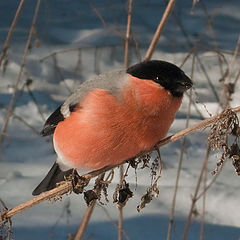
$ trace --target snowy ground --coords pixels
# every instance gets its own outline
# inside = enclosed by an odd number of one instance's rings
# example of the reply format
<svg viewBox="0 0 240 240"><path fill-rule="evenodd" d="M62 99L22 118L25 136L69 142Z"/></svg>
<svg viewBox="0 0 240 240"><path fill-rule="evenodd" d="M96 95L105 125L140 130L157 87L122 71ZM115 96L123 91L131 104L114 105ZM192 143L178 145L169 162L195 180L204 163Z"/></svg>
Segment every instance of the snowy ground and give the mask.
<svg viewBox="0 0 240 240"><path fill-rule="evenodd" d="M32 198L31 192L44 176L55 160L55 156L50 138L42 138L37 134L42 128L44 120L70 93L73 88L85 79L95 74L123 67L123 51L121 38L112 29L125 32L127 4L123 1L94 1L93 3L103 16L109 28L105 29L92 10L88 1L53 0L42 2L33 43L26 65L14 113L29 124L34 130L15 117L11 119L5 140L0 161L0 198L11 208ZM178 1L175 10L176 18L170 18L153 58L167 60L180 66L195 41L200 38L199 49L199 57L202 61L210 78L217 90L221 95L221 73L216 52L207 50L217 46L224 51L227 62L231 66L231 55L227 53L234 50L239 33L240 15L240 1L213 0L205 3L209 16L213 16L213 30L207 26L207 21L200 2L191 13L192 1ZM166 239L168 220L173 193L181 143L179 140L162 148L161 152L165 165L159 184L160 195L138 214L136 208L150 183L150 178L148 169L138 172L138 185L135 191L135 171L130 171L128 179L134 192L134 198L130 199L124 210L124 230L130 239ZM82 196L71 195L64 197L62 202L52 203L45 202L14 217L13 222L14 239L21 240L36 239L66 239L68 234L75 232L86 208ZM207 193L206 204L206 218L205 239L240 239L239 177L235 173L229 160L214 185ZM190 135L187 139L187 148L185 152L176 209L176 218L172 239L180 239L190 206L191 200L206 152L207 130ZM34 2L27 1L13 37L8 55L9 61L6 72L0 76L0 121L2 125L5 114L4 106L8 105L12 91L12 87L17 78L23 51L34 8ZM143 56L161 17L165 4L161 1L138 0L134 3L133 22L133 31ZM118 181L117 176L109 188L110 203L103 206L97 205L85 235L85 239L117 239L116 220L119 212L111 200L111 195ZM194 99L204 103L210 113L215 114L218 104L198 63L194 75L195 90ZM3 43L10 24L16 10L16 0L0 1L0 9L4 9L0 16L0 43ZM185 127L188 98L186 96L169 134L175 133ZM201 215L195 217L191 226L188 239L199 239ZM210 171L214 169L219 155L212 153L209 165L208 183L212 178ZM202 119L193 106L190 125L198 122ZM240 104L239 85L233 98L232 107ZM182 67L189 76L191 72L192 57ZM196 105L204 117L209 116L201 103ZM132 64L138 61L133 47L131 53ZM25 83L29 77L34 81L29 87L31 92L27 90ZM74 49L52 56L48 56L53 52L66 49ZM189 39L187 40L179 26L179 18ZM202 205L201 199L197 204L197 210L201 213ZM238 70L239 62L238 57L233 73ZM223 71L228 67L224 63Z"/></svg>

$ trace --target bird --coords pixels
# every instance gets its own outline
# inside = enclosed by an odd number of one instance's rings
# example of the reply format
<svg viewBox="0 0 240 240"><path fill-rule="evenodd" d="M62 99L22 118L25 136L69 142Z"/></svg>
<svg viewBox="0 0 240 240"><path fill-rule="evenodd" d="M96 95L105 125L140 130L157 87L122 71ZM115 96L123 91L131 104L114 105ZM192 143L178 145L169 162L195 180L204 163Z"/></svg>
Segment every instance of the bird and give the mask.
<svg viewBox="0 0 240 240"><path fill-rule="evenodd" d="M116 165L134 157L141 152L152 148L155 144L166 136L169 129L182 102L184 92L191 88L193 84L190 78L178 67L170 62L159 60L150 60L135 64L126 69L113 71L101 74L83 82L66 100L66 101L51 114L47 120L41 132L41 136L47 136L53 134L53 146L58 158L46 176L42 181L35 189L32 194L35 196L52 189L56 187L56 184L62 181L76 169L83 171L95 170L110 165Z"/></svg>

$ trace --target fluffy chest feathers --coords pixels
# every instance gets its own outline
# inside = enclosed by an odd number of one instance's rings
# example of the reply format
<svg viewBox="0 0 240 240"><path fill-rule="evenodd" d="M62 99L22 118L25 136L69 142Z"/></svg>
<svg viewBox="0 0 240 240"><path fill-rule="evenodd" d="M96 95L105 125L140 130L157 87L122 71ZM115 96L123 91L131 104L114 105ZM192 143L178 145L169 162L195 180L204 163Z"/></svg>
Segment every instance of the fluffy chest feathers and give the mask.
<svg viewBox="0 0 240 240"><path fill-rule="evenodd" d="M59 156L61 155L75 167L95 169L111 164L117 164L125 160L134 156L140 152L153 146L156 142L165 137L179 107L181 103L182 98L171 97L171 94L159 85L149 80L141 80L129 76L129 80L125 86L121 88L120 92L116 95L112 95L109 91L101 89L94 89L85 96L79 104L77 109L66 119L58 124L54 134L54 139L55 149Z"/></svg>

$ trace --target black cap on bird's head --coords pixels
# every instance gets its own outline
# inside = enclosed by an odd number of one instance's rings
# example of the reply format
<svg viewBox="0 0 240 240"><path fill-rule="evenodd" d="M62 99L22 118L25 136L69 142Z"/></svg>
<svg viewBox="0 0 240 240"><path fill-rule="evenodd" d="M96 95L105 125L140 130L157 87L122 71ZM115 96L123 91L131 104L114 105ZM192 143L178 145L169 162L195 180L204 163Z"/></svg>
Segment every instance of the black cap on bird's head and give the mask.
<svg viewBox="0 0 240 240"><path fill-rule="evenodd" d="M156 60L153 60L149 61L145 61L134 65L128 68L126 72L131 75L138 78L143 79L147 79L152 80L157 83L159 84L167 90L169 90L174 97L182 97L184 92L190 88L191 88L193 83L192 82L189 77L187 77L183 71L180 68L173 64L165 61Z"/></svg>

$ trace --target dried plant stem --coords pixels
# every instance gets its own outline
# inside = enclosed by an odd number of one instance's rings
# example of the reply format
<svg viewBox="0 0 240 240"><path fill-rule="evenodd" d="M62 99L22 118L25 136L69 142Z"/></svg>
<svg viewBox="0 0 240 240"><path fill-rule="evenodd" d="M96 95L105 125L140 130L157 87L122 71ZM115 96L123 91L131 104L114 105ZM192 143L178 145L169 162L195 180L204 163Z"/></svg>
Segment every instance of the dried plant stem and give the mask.
<svg viewBox="0 0 240 240"><path fill-rule="evenodd" d="M37 101L37 100L34 95L29 85L27 83L26 86L27 90L35 105L42 120L44 122L46 121L46 117L45 119L44 115L41 110L40 106Z"/></svg>
<svg viewBox="0 0 240 240"><path fill-rule="evenodd" d="M106 208L106 206L105 208L102 204L98 204L98 207L102 208L102 209L113 226L114 228L118 229L118 226L115 222L111 217ZM130 240L129 236L128 236L124 230L122 230L124 238L127 240Z"/></svg>
<svg viewBox="0 0 240 240"><path fill-rule="evenodd" d="M201 197L205 195L208 190L215 182L217 178L222 170L224 163L218 170L218 171L214 176L208 185L206 185L201 193L198 193L200 194L196 197L196 201L198 201Z"/></svg>
<svg viewBox="0 0 240 240"><path fill-rule="evenodd" d="M54 51L47 55L43 57L38 61L43 62L49 59L50 58L52 58L59 54L63 54L69 52L74 52L84 50L88 50L97 48L101 49L99 48L107 48L105 47L113 48L121 45L113 45L109 44L107 45L91 46L72 47L58 50L56 51Z"/></svg>
<svg viewBox="0 0 240 240"><path fill-rule="evenodd" d="M231 82L230 81L234 66L235 66L237 56L239 51L240 41L240 34L239 34L237 43L235 47L235 49L231 60L228 76L228 78L226 78L227 83Z"/></svg>
<svg viewBox="0 0 240 240"><path fill-rule="evenodd" d="M25 119L18 115L13 112L13 114L12 114L14 118L21 122L36 134L39 136L40 132L28 123ZM7 107L4 105L0 103L0 107L1 107L5 110L7 111Z"/></svg>
<svg viewBox="0 0 240 240"><path fill-rule="evenodd" d="M119 211L118 222L118 240L122 240L123 234L123 206L119 205L118 207ZM122 186L124 177L124 169L123 165L121 165L119 170L120 182L120 186Z"/></svg>
<svg viewBox="0 0 240 240"><path fill-rule="evenodd" d="M183 159L183 155L185 147L186 142L186 138L184 137L182 142L180 155L179 160L178 168L177 170L177 174L174 187L174 193L171 208L169 220L167 236L167 240L170 240L171 238L172 229L174 224L174 216L175 212L176 200L178 189L180 176L182 165Z"/></svg>
<svg viewBox="0 0 240 240"><path fill-rule="evenodd" d="M198 55L196 53L196 59L199 64L200 67L207 80L210 87L215 97L217 102L219 102L219 97L214 85L211 80L208 74L204 65ZM189 48L194 48L196 52L196 50L198 46L196 43L194 47L194 45L190 39L182 23L180 17L179 19L173 11L173 17L175 18L176 24L178 24L179 27L189 46ZM197 40L197 43L199 43L200 40Z"/></svg>
<svg viewBox="0 0 240 240"><path fill-rule="evenodd" d="M74 240L81 240L83 236L85 230L92 215L92 213L96 204L97 200L93 200L87 208L84 215L83 219L78 229L74 238ZM99 195L102 189L99 185L96 190L96 194ZM102 173L98 178L99 181L103 180L105 173Z"/></svg>
<svg viewBox="0 0 240 240"><path fill-rule="evenodd" d="M85 212L83 219L79 228L74 238L74 240L81 240L83 236L85 230L92 215L92 213L96 204L96 200L93 200L93 201L90 206L89 205Z"/></svg>
<svg viewBox="0 0 240 240"><path fill-rule="evenodd" d="M132 12L133 0L129 0L128 3L128 8L127 25L126 29L125 46L124 63L124 67L127 68L128 68L129 64L129 44L130 36L131 24ZM118 221L118 240L122 240L123 236L123 207L124 206L120 205L118 207L119 212ZM122 164L119 169L119 185L122 186L124 177L124 168Z"/></svg>
<svg viewBox="0 0 240 240"><path fill-rule="evenodd" d="M206 186L206 181L204 181L204 188L203 192L199 194L199 189L203 176L204 172L206 175L207 164L209 157L210 151L210 147L208 146L206 154L206 156L198 181L193 198L192 199L192 203L187 220L184 231L182 240L185 240L187 236L194 208L195 208L195 204L203 195L203 213L201 222L200 239L203 239L204 229L205 214L206 200L206 193L207 191L212 185L216 180L219 175L219 170L217 175L212 179L211 183ZM240 42L240 34L236 45L235 50L233 55L229 72L229 74L225 77L223 94L224 98L225 101L223 105L224 109L228 108L230 105L230 100L231 100L229 92L226 89L225 85L227 85L230 81L231 74L236 58L237 55ZM219 106L220 108L221 104L219 101ZM221 171L223 166L223 164L220 169Z"/></svg>
<svg viewBox="0 0 240 240"><path fill-rule="evenodd" d="M236 62L236 58L238 53L240 42L240 35L239 35L237 43L234 51L229 68L228 74L225 78L223 85L223 94L224 98L223 98L225 102L223 102L224 109L230 106L231 94L233 94L229 92L229 86L233 70L234 66Z"/></svg>
<svg viewBox="0 0 240 240"><path fill-rule="evenodd" d="M219 171L212 180L210 184L207 187L206 185L206 181L204 181L204 189L202 193L200 194L199 195L199 190L200 186L203 176L204 172L206 176L207 166L207 165L209 158L211 148L208 145L207 149L204 163L203 164L195 190L194 196L192 197L192 201L188 217L186 222L182 239L185 240L187 236L191 221L192 221L192 216L195 206L196 202L198 201L200 197L204 195L203 202L203 213L201 221L200 239L203 237L204 231L205 211L206 204L205 206L206 193L207 191L215 181L219 174ZM219 103L218 110L220 106L220 104ZM222 165L221 168L219 169L222 169Z"/></svg>
<svg viewBox="0 0 240 240"><path fill-rule="evenodd" d="M169 2L164 13L156 31L153 38L151 43L149 47L145 56L145 60L150 60L154 51L161 34L169 16L172 11L173 8L176 1L177 0L169 0Z"/></svg>
<svg viewBox="0 0 240 240"><path fill-rule="evenodd" d="M133 0L129 0L128 12L127 23L126 33L125 46L124 63L125 68L128 68L129 64L129 46L130 34L131 24L132 10Z"/></svg>
<svg viewBox="0 0 240 240"><path fill-rule="evenodd" d="M57 196L60 196L69 192L72 190L72 183L67 181L62 184L56 188L55 188L40 195L26 202L15 207L1 215L0 216L0 221L5 221L3 220L8 219L17 214L34 206L45 200L48 200Z"/></svg>
<svg viewBox="0 0 240 240"><path fill-rule="evenodd" d="M99 19L102 23L104 27L110 30L120 37L120 38L125 39L125 37L123 33L109 26L106 22L101 14L98 10L94 5L91 0L88 0L90 5L92 9L96 14Z"/></svg>
<svg viewBox="0 0 240 240"><path fill-rule="evenodd" d="M236 86L236 84L240 76L240 67L236 77L234 81L234 85Z"/></svg>
<svg viewBox="0 0 240 240"><path fill-rule="evenodd" d="M203 240L204 238L204 233L205 221L206 205L206 192L204 192L202 206L202 214L201 221L200 236L200 240ZM206 189L207 177L207 166L204 172L204 181L203 185L204 184L203 188Z"/></svg>
<svg viewBox="0 0 240 240"><path fill-rule="evenodd" d="M1 65L3 60L7 53L8 47L9 49L9 44L13 33L18 19L20 15L23 5L25 1L26 0L21 0L19 4L15 15L11 25L8 32L7 36L2 48L2 52L0 56L0 67Z"/></svg>
<svg viewBox="0 0 240 240"><path fill-rule="evenodd" d="M1 131L0 140L0 150L5 136L9 121L13 111L14 105L16 99L18 88L21 78L26 60L27 55L29 50L29 48L34 30L35 25L38 13L41 0L38 0L36 5L34 14L31 26L28 37L25 47L23 56L21 62L20 70L18 75L17 80L14 86L14 90L10 101L9 105L4 121Z"/></svg>
<svg viewBox="0 0 240 240"><path fill-rule="evenodd" d="M186 145L186 137L184 137L182 142L181 149L178 166L176 179L175 183L173 199L172 202L170 215L169 220L168 231L167 236L167 240L169 240L171 239L171 235L174 222L174 216L175 212L176 200L178 190L179 182L181 171L183 159L183 155ZM189 126L191 109L192 101L192 88L190 91L188 108L186 122L186 128ZM195 54L193 55L192 66L191 75L191 79L193 79L194 70L195 62Z"/></svg>
<svg viewBox="0 0 240 240"><path fill-rule="evenodd" d="M5 212L4 214L0 215L0 221L3 221L10 218L15 215L27 209L36 205L45 200L53 198L57 196L60 196L69 192L72 191L72 186L71 182L67 181L65 181L57 187L56 188L46 192L30 200L11 209ZM135 157L138 157L149 152L151 152L158 147L165 145L171 142L174 142L188 135L201 129L205 128L211 124L218 119L221 115L222 114L218 114L210 118L204 120L192 126L164 139L159 142L152 148L147 151L142 153ZM83 175L84 178L89 179L93 178L101 174L125 163L127 161L123 161L121 164L115 165L110 165L105 167L98 170L93 171ZM240 112L240 106L231 109L234 113Z"/></svg>
<svg viewBox="0 0 240 240"><path fill-rule="evenodd" d="M204 65L198 55L197 54L196 58L206 78L213 93L215 97L217 102L220 102L220 99L215 87L210 78Z"/></svg>
<svg viewBox="0 0 240 240"><path fill-rule="evenodd" d="M197 202L197 197L200 187L201 182L203 177L204 172L207 166L208 161L210 152L210 147L208 146L204 162L199 176L198 180L193 197L192 196L192 201L189 213L185 226L182 238L182 240L186 240L192 217L195 206L196 200Z"/></svg>

